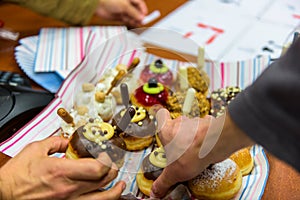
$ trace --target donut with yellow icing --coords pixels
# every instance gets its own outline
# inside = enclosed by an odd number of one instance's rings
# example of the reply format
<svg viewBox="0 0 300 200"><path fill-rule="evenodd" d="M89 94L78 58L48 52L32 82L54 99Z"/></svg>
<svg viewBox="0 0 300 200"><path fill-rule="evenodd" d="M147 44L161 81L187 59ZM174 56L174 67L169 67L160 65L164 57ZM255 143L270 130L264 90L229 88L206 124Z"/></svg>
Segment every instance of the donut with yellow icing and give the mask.
<svg viewBox="0 0 300 200"><path fill-rule="evenodd" d="M115 162L118 167L120 167L123 165L125 152L126 147L124 141L120 138L115 136L113 127L108 123L100 121L96 119L91 118L88 123L78 128L72 135L69 142L68 147L66 151L66 157L70 159L75 159L84 158L88 157L97 158L101 152L106 152L109 156L113 162Z"/></svg>
<svg viewBox="0 0 300 200"><path fill-rule="evenodd" d="M149 154L144 158L140 169L136 177L137 185L141 192L149 197L150 195L151 188L153 183L162 172L166 165L167 164L166 157L163 147L159 147Z"/></svg>
<svg viewBox="0 0 300 200"><path fill-rule="evenodd" d="M154 140L154 136L156 132L156 123L155 118L153 115L149 114L147 110L143 107L140 106L140 107L132 105L132 106L135 110L135 114L133 117L125 130L121 130L117 129L114 131L116 131L116 135L122 138L126 144L126 149L129 151L135 151L144 149L148 147L152 144ZM124 114L126 109L122 109L121 111L116 114L113 118L112 123L112 125L116 128L118 123L120 122Z"/></svg>

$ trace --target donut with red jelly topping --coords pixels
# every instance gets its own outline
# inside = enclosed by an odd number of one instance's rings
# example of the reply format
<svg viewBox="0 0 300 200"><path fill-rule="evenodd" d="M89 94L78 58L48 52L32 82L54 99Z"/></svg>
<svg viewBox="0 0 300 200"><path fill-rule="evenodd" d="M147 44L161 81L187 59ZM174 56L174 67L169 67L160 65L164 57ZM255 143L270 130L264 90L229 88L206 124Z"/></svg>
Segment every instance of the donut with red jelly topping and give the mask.
<svg viewBox="0 0 300 200"><path fill-rule="evenodd" d="M144 107L146 110L150 111L151 108L157 106L161 106L165 108L169 93L169 89L159 82L154 78L149 78L148 82L136 89L130 98L132 104L135 105Z"/></svg>

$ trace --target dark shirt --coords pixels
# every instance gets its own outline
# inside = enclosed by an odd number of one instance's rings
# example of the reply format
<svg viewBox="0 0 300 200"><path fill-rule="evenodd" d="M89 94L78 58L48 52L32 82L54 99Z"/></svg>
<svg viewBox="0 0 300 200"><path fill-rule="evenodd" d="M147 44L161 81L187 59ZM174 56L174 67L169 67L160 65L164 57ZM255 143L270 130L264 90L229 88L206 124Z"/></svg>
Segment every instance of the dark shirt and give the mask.
<svg viewBox="0 0 300 200"><path fill-rule="evenodd" d="M256 142L264 147L268 151L280 159L290 164L300 172L300 84L300 39L298 39L281 58L271 64L258 78L254 83L243 91L233 100L229 106L229 113L235 123L241 129Z"/></svg>

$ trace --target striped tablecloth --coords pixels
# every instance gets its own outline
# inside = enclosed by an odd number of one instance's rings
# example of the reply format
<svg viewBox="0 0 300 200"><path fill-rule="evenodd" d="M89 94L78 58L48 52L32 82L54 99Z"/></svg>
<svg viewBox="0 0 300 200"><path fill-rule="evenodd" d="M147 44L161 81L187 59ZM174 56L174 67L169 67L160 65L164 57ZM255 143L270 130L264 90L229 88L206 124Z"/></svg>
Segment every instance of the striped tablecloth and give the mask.
<svg viewBox="0 0 300 200"><path fill-rule="evenodd" d="M128 45L126 47L121 48L120 40L112 40L89 51L82 61L68 76L63 82L56 94L56 98L39 114L7 140L0 144L0 151L10 156L14 156L24 148L24 146L31 142L41 140L56 134L61 125L61 119L57 116L56 112L59 107L63 107L70 110L73 106L75 95L81 85L86 82L96 83L104 72L105 70L113 67L120 63L129 64L134 57L139 57L141 61L139 66L143 66L152 62L159 57L146 53L143 48L138 48ZM204 69L210 78L210 90L214 90L221 87L236 85L241 87L242 89L253 82L269 63L269 58L265 57L261 57L245 61L238 61L233 63L213 62L206 62ZM260 199L264 191L264 188L268 178L269 170L268 161L262 146L256 145L252 147L251 152L254 158L254 168L251 174L243 178L243 183L242 188L235 199ZM139 169L142 159L151 151L151 147L139 152L127 152L125 162L118 176L108 187L109 187L119 180L125 180L127 184L124 194L129 192L139 197L144 198L136 186L135 173ZM188 65L195 65L192 63L182 62L162 58L171 69L175 72L179 66ZM64 154L55 154L55 156L64 158ZM142 69L138 66L137 73ZM18 58L23 54L16 54Z"/></svg>

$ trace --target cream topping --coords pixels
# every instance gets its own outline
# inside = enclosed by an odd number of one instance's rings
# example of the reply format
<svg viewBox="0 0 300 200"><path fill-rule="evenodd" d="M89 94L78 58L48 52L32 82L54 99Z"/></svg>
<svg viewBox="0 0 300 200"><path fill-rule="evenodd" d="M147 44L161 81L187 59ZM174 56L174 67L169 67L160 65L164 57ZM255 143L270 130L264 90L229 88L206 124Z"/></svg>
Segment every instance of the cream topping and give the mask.
<svg viewBox="0 0 300 200"><path fill-rule="evenodd" d="M98 120L91 120L93 121L89 121L83 128L83 134L88 140L93 141L97 143L102 143L102 141L108 140L113 137L114 133L114 130L112 126L108 123L102 122Z"/></svg>
<svg viewBox="0 0 300 200"><path fill-rule="evenodd" d="M149 161L152 162L150 163L157 167L164 168L166 167L167 163L165 152L163 148L164 147L160 147L156 149L152 152L151 153L149 157Z"/></svg>

